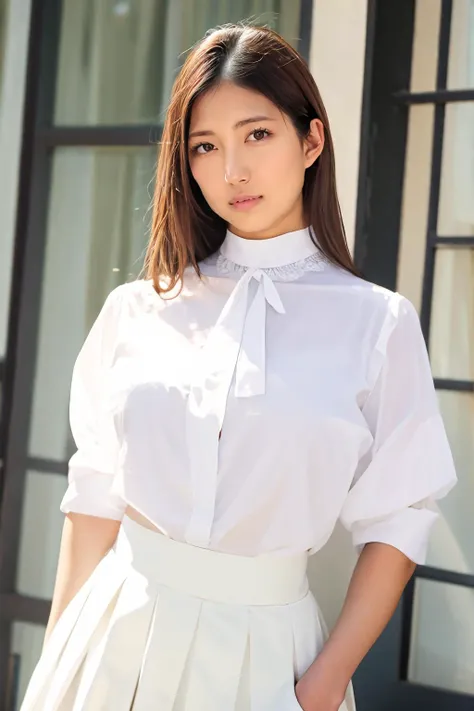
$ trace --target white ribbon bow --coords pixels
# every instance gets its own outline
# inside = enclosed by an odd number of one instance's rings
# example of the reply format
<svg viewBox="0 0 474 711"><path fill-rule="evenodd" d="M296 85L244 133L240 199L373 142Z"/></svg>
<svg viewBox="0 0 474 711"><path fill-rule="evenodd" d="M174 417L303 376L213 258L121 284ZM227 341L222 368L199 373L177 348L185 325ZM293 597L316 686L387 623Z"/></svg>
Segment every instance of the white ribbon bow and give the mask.
<svg viewBox="0 0 474 711"><path fill-rule="evenodd" d="M196 545L207 545L213 520L218 463L218 441L225 414L227 399L234 373L236 378L235 397L247 397L264 394L266 386L266 358L265 339L267 302L279 313L284 314L285 310L275 285L271 279L262 269L253 268L247 270L236 284L206 342L199 354L196 370L196 376L192 384L188 400L186 429L193 488L193 511L186 533L186 541ZM249 308L249 284L253 278L259 283Z"/></svg>
<svg viewBox="0 0 474 711"><path fill-rule="evenodd" d="M200 411L201 417L212 413L216 414L221 426L225 411L225 405L234 372L236 376L235 389L236 398L265 394L266 376L265 335L266 325L266 305L267 301L278 313L286 313L275 285L268 275L261 269L249 269L242 276L231 294L200 353L200 360L198 380L191 390L191 397L196 398L196 405ZM258 288L250 307L248 307L249 285L252 279L258 280Z"/></svg>

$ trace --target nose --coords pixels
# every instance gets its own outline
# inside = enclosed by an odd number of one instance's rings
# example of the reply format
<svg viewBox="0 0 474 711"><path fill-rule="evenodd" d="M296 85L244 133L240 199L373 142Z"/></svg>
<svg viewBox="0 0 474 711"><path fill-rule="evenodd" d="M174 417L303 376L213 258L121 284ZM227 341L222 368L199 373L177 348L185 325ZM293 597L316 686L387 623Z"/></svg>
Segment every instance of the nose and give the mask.
<svg viewBox="0 0 474 711"><path fill-rule="evenodd" d="M231 185L244 184L249 181L249 169L235 160L232 161L228 161L225 168L224 179L227 184Z"/></svg>

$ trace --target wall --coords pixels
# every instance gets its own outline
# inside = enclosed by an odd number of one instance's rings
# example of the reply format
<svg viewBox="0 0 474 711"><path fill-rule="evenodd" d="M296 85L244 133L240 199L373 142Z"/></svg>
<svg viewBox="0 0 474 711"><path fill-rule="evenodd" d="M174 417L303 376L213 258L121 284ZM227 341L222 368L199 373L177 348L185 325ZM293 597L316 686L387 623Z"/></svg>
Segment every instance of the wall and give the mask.
<svg viewBox="0 0 474 711"><path fill-rule="evenodd" d="M350 249L354 248L362 102L364 70L367 9L367 0L315 0L314 4L310 67L320 91L328 113L335 148L338 191ZM323 550L311 558L309 569L311 586L329 626L333 625L341 608L356 558L348 533L338 524L332 537Z"/></svg>
<svg viewBox="0 0 474 711"><path fill-rule="evenodd" d="M310 59L310 67L320 91L327 110L336 151L336 167L339 196L350 248L354 247L356 207L359 161L360 133L364 71L367 10L367 0L314 0L313 25Z"/></svg>

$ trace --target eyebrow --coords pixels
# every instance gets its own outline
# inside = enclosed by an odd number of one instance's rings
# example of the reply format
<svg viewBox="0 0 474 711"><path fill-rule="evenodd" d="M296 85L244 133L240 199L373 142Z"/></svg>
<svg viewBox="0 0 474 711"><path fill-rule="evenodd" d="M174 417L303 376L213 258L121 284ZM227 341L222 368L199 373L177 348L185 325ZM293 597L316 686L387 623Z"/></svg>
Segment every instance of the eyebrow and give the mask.
<svg viewBox="0 0 474 711"><path fill-rule="evenodd" d="M251 117L238 121L233 128L236 129L240 128L248 124L263 121L272 121L276 120L276 119L263 115L259 115ZM200 136L208 136L215 135L213 131L207 130L201 130L199 131L194 131L189 134L189 138Z"/></svg>

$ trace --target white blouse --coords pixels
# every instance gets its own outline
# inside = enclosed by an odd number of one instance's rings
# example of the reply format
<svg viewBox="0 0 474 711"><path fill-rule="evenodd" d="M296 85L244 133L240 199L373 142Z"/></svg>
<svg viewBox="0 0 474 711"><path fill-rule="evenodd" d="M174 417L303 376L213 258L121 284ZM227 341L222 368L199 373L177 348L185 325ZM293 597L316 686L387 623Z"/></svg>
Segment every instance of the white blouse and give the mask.
<svg viewBox="0 0 474 711"><path fill-rule="evenodd" d="M111 291L78 356L73 370L69 420L78 451L69 460L69 485L60 510L120 520L128 503L170 538L233 554L316 552L325 544L339 518L349 531L358 552L366 542L377 541L393 545L418 564L425 561L429 531L438 514L431 502L445 495L457 481L454 465L440 412L418 316L411 302L399 294L367 282L328 262L305 229L264 240L245 240L228 231L220 251L200 263L204 279L200 280L191 266L186 270L181 293L175 298L157 295L150 280L135 280Z"/></svg>

